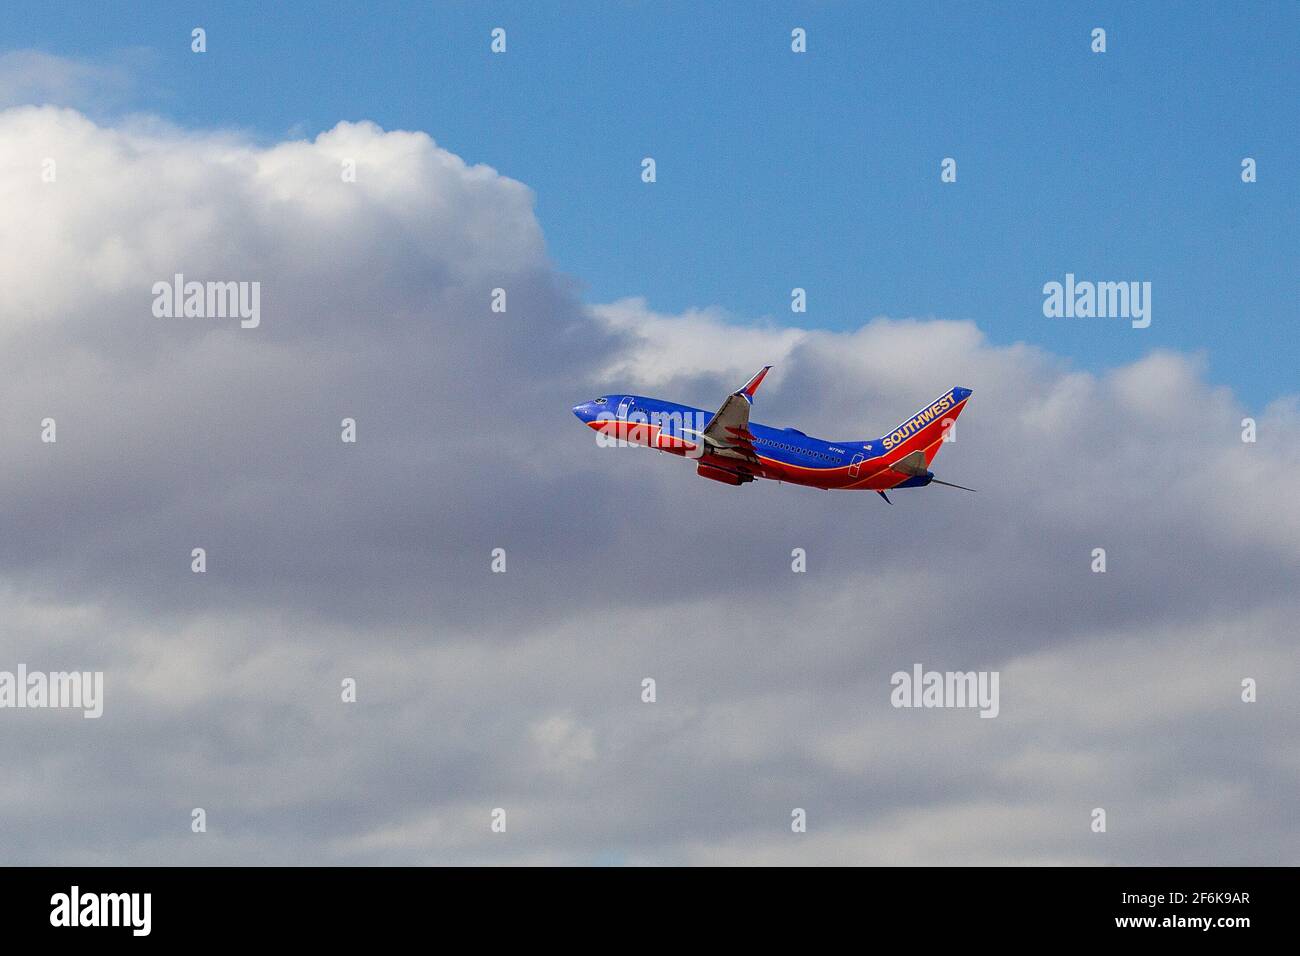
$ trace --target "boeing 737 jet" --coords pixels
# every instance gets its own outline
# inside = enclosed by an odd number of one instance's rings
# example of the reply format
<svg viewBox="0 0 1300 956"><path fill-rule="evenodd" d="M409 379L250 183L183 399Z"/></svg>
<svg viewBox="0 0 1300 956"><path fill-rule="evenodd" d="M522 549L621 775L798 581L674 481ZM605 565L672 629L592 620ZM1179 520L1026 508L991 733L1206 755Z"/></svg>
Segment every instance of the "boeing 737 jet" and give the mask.
<svg viewBox="0 0 1300 956"><path fill-rule="evenodd" d="M969 388L954 387L882 437L834 442L813 438L794 428L778 429L750 421L749 416L755 393L771 366L765 366L742 388L728 396L717 413L658 399L632 395L604 396L573 407L573 412L581 421L610 440L642 445L697 460L697 474L735 487L762 478L826 489L874 490L888 502L887 490L935 485L974 490L938 480L928 468L972 392Z"/></svg>

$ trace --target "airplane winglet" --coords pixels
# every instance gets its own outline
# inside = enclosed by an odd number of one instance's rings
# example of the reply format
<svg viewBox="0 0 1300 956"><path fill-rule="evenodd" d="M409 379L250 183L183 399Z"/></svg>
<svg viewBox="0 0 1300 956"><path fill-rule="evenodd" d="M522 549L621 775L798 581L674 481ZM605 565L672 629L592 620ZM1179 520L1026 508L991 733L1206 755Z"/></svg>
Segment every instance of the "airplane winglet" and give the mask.
<svg viewBox="0 0 1300 956"><path fill-rule="evenodd" d="M754 394L764 378L772 366L768 365L763 367L757 374L753 376L743 388L734 394L742 396L752 404Z"/></svg>

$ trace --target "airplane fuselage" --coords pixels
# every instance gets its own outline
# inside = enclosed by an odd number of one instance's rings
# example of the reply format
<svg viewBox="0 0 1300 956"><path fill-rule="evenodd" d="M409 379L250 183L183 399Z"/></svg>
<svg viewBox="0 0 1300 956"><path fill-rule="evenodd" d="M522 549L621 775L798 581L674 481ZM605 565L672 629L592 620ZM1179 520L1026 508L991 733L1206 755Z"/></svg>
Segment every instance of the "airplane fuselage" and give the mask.
<svg viewBox="0 0 1300 956"><path fill-rule="evenodd" d="M792 428L777 428L750 421L742 440L748 461L739 461L737 451L706 440L703 433L715 414L707 410L650 397L631 395L610 396L573 407L576 416L603 437L601 443L641 445L696 460L700 475L735 486L758 477L824 489L881 490L928 485L933 477L923 467L920 474L899 473L890 467L906 458L915 463L918 450L928 465L971 392L955 387L882 438L833 441L816 438Z"/></svg>

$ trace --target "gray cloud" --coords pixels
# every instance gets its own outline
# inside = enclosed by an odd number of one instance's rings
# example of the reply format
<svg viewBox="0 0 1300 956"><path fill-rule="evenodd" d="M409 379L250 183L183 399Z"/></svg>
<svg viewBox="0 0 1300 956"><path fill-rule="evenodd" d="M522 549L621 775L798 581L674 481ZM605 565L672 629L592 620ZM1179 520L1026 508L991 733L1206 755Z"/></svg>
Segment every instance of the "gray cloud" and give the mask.
<svg viewBox="0 0 1300 956"><path fill-rule="evenodd" d="M0 53L0 108L28 104L58 105L97 110L121 107L136 88L136 76L152 57L148 50L138 48L119 51L110 57L94 60L62 57L37 49L16 50Z"/></svg>
<svg viewBox="0 0 1300 956"><path fill-rule="evenodd" d="M875 319L846 334L736 324L717 309L661 316L636 298L588 309L549 261L528 188L441 150L427 135L345 123L311 141L261 145L139 120L101 127L74 111L48 107L0 112L0 197L10 218L0 244L11 278L0 290L0 437L7 452L0 523L0 666L103 668L108 696L101 721L59 712L0 712L0 738L17 769L0 785L1 847L10 862L881 862L1294 863L1300 855L1289 801L1297 776L1293 626L1300 555L1300 417L1294 397L1254 411L1207 383L1196 358L1165 352L1098 376L1029 346L992 346L971 323ZM689 465L645 450L598 449L567 408L609 389L663 394L709 407L766 362L777 362L754 416L836 438L875 435L954 383L976 393L936 471L980 493L927 489L879 499L766 484L736 490L696 479ZM1002 670L1002 715L892 710L888 675L919 661L932 668ZM174 275L261 282L263 323L153 317L151 285ZM1110 833L1087 831L1092 807L1108 808ZM1259 418L1259 443L1239 442L1241 417ZM793 806L809 809L809 834L789 833ZM1260 680L1258 704L1239 703L1240 679ZM189 833L189 809L206 808L210 833ZM358 679L358 704L338 701L342 677ZM188 570L193 546L208 548L208 574ZM508 809L508 834L489 833L488 813ZM508 574L489 573L492 548L508 549ZM338 441L343 416L357 418L358 444ZM1108 574L1089 572L1092 548L1108 549ZM790 573L791 548L808 550L808 574ZM58 419L58 443L38 441L43 417ZM658 680L659 702L639 702L644 676ZM488 309L494 287L508 290L507 314ZM57 182L40 182L42 158L57 159Z"/></svg>

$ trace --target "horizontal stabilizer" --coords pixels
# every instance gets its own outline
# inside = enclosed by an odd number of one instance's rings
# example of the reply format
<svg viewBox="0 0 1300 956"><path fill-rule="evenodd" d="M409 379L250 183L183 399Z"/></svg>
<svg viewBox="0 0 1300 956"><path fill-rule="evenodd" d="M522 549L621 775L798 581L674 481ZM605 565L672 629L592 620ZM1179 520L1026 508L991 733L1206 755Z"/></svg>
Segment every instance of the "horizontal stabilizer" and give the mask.
<svg viewBox="0 0 1300 956"><path fill-rule="evenodd" d="M955 488L961 490L965 490L973 492L976 492L976 489L971 488L948 482L937 479L932 479L931 483L943 486Z"/></svg>
<svg viewBox="0 0 1300 956"><path fill-rule="evenodd" d="M891 470L913 477L925 475L928 471L925 453L921 451L914 451L889 466Z"/></svg>

